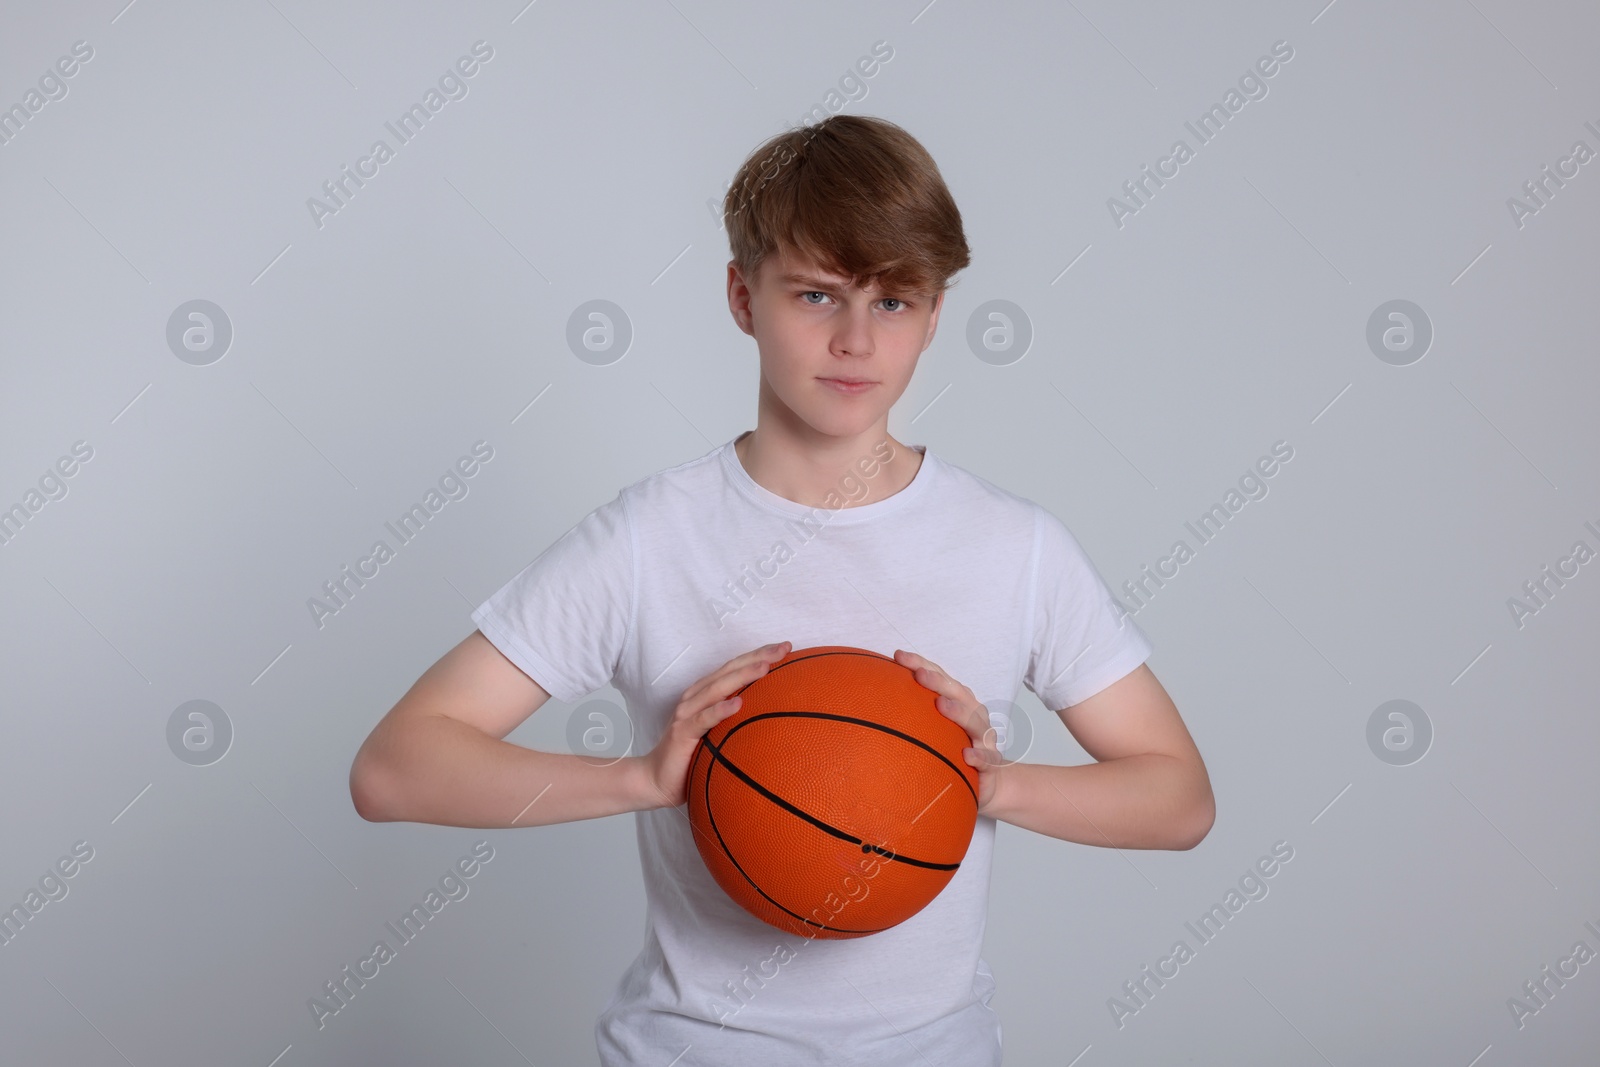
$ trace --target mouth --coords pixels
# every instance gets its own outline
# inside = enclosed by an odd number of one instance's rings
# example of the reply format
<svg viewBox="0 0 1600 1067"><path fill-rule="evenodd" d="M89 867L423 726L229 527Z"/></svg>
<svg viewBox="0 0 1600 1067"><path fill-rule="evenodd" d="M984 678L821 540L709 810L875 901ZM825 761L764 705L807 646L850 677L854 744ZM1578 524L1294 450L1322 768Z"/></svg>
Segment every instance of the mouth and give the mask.
<svg viewBox="0 0 1600 1067"><path fill-rule="evenodd" d="M818 380L839 392L847 394L854 394L863 393L878 384L876 381L858 378L819 378Z"/></svg>

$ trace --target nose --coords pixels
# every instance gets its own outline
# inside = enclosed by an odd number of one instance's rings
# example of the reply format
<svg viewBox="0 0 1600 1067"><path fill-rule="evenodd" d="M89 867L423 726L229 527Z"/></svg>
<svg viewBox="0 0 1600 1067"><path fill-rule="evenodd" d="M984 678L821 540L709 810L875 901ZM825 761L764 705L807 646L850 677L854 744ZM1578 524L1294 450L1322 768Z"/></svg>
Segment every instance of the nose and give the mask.
<svg viewBox="0 0 1600 1067"><path fill-rule="evenodd" d="M831 348L835 355L863 357L871 355L874 350L873 327L870 306L846 309L835 319L836 327L831 340Z"/></svg>

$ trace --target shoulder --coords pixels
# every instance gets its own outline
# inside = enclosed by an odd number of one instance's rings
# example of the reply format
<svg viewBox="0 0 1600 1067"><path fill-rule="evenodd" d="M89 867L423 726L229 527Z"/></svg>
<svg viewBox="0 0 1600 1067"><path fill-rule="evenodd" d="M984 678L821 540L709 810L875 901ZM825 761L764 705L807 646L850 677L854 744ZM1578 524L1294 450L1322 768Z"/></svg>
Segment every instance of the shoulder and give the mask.
<svg viewBox="0 0 1600 1067"><path fill-rule="evenodd" d="M621 487L613 500L605 505L627 515L631 524L646 521L652 525L680 520L703 512L724 484L721 453L724 449L720 446L708 452L672 466L655 471Z"/></svg>
<svg viewBox="0 0 1600 1067"><path fill-rule="evenodd" d="M985 532L984 542L991 550L1004 544L1018 557L1025 559L1032 573L1081 575L1089 561L1086 551L1068 523L1046 506L1028 497L1000 486L986 478L946 461L943 465L943 482L948 488L939 505L942 512L961 516L964 524L981 526Z"/></svg>
<svg viewBox="0 0 1600 1067"><path fill-rule="evenodd" d="M997 533L1007 529L1031 539L1045 520L1059 521L1044 507L1027 497L1002 487L982 476L940 457L935 457L941 465L941 507L948 507L972 521L981 522Z"/></svg>

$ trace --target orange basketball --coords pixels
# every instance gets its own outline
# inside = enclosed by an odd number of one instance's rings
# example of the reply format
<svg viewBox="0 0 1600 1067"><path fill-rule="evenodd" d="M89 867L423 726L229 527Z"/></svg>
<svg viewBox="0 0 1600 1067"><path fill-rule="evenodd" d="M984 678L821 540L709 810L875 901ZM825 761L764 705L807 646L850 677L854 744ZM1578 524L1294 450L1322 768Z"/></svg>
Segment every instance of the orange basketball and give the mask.
<svg viewBox="0 0 1600 1067"><path fill-rule="evenodd" d="M688 769L688 807L698 849L718 884L751 914L780 929L808 937L848 940L888 929L915 915L945 887L963 860L976 825L978 774L962 755L972 742L964 729L937 710L935 693L918 683L912 671L888 656L846 645L793 650L740 692L741 708L705 733Z"/></svg>

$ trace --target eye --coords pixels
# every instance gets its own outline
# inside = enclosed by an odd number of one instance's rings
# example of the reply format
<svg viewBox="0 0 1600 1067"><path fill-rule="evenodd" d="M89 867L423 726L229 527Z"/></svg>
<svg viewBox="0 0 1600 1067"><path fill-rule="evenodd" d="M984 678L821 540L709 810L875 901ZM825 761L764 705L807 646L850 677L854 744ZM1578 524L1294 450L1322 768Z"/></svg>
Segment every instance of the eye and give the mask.
<svg viewBox="0 0 1600 1067"><path fill-rule="evenodd" d="M826 296L827 295L819 291L808 291L800 294L803 301L810 295ZM806 301L811 306L818 306L816 304Z"/></svg>
<svg viewBox="0 0 1600 1067"><path fill-rule="evenodd" d="M910 306L908 303L898 298L885 298L886 303L890 302L901 305L902 309ZM892 308L888 310L896 310Z"/></svg>

